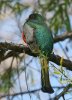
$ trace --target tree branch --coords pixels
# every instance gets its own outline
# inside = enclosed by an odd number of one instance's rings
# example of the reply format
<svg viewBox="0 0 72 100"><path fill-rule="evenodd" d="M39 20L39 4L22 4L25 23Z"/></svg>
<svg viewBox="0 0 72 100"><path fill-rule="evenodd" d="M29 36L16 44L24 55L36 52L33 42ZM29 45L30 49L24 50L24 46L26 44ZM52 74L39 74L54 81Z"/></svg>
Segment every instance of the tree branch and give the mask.
<svg viewBox="0 0 72 100"><path fill-rule="evenodd" d="M54 98L54 100L60 100L58 99L62 96L65 96L63 95L67 93L65 92L69 92L68 91L72 86L70 83L69 85L67 85L61 93Z"/></svg>
<svg viewBox="0 0 72 100"><path fill-rule="evenodd" d="M71 33L65 32L63 35L57 36L54 38L54 43L56 43L60 41L62 41L68 38L72 38L72 31Z"/></svg>
<svg viewBox="0 0 72 100"><path fill-rule="evenodd" d="M72 61L68 60L63 58L62 62L62 66L66 68L67 69L72 71ZM57 64L58 65L60 65L60 62L62 57L60 57L60 56L53 54L52 53L49 59L51 61Z"/></svg>
<svg viewBox="0 0 72 100"><path fill-rule="evenodd" d="M0 43L0 52L3 52L4 50L5 54L3 55L4 54L0 53L0 62L1 62L10 57L16 57L21 53L25 53L31 56L32 56L36 57L40 55L37 53L32 53L32 52L29 48L25 47L23 46L25 45L21 45L10 43L4 42L6 43ZM59 65L60 65L61 57L57 55L53 54L51 54L49 58L49 60ZM67 69L72 71L72 61L65 59L63 59L62 64L63 67L67 68ZM7 51L10 50L7 54L6 51ZM2 55L1 56L1 54L2 54Z"/></svg>

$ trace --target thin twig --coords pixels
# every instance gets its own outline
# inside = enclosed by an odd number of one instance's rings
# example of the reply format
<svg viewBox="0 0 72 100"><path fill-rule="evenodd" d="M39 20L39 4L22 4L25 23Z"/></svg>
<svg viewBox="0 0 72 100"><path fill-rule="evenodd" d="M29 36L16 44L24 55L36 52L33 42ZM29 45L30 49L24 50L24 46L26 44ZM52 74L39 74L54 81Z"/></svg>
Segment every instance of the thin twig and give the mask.
<svg viewBox="0 0 72 100"><path fill-rule="evenodd" d="M37 92L41 90L41 88L37 89L36 89L28 91L21 92L10 94L6 94L0 95L0 99L5 97L8 96L16 96L26 94ZM52 88L60 88L58 89L66 88L64 86L60 87L61 86L55 86Z"/></svg>
<svg viewBox="0 0 72 100"><path fill-rule="evenodd" d="M60 41L62 41L69 38L72 38L72 32L68 33L69 32L65 32L65 33L54 38L54 43L56 43Z"/></svg>
<svg viewBox="0 0 72 100"><path fill-rule="evenodd" d="M67 93L65 92L69 92L68 91L72 86L70 83L69 85L67 85L61 93L54 98L54 100L59 100L59 98L65 94Z"/></svg>

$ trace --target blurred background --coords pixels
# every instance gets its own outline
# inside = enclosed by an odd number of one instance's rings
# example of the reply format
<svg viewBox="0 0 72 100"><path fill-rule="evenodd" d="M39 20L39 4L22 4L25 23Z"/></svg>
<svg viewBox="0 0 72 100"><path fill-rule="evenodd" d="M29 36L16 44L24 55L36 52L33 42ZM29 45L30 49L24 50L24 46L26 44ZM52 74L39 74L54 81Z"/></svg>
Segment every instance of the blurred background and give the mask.
<svg viewBox="0 0 72 100"><path fill-rule="evenodd" d="M51 84L55 92L53 94L43 93L41 90L41 78L40 80L41 75L40 70L41 72L41 66L39 62L39 58L38 57L34 57L24 53L19 53L21 54L16 55L16 57L12 56L14 57L5 58L5 60L2 60L3 53L5 57L5 55L11 51L5 48L5 51L4 51L0 48L0 91L0 100L54 100L55 97L60 94L63 90L68 84L72 84L72 72L64 67L57 65L57 64L50 61L49 63L50 77ZM35 12L40 14L46 18L46 22L49 27L51 30L54 38L58 36L61 36L70 34L72 31L72 0L0 0L0 43L4 43L8 42L9 43L19 44L23 44L22 36L23 26L27 19L28 19L29 15ZM72 61L72 37L68 38L68 37L62 41L58 40L58 41L54 43L53 53L60 56L61 57ZM57 100L72 100L72 90L70 87L70 90L66 92L64 96L62 96Z"/></svg>

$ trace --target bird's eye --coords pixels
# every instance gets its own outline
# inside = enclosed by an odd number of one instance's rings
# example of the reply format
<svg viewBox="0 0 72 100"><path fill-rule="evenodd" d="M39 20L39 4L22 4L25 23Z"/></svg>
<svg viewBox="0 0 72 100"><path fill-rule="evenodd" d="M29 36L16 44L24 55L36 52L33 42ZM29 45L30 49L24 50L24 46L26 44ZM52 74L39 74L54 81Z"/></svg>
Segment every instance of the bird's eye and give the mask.
<svg viewBox="0 0 72 100"><path fill-rule="evenodd" d="M35 15L31 15L30 14L29 19L35 19Z"/></svg>

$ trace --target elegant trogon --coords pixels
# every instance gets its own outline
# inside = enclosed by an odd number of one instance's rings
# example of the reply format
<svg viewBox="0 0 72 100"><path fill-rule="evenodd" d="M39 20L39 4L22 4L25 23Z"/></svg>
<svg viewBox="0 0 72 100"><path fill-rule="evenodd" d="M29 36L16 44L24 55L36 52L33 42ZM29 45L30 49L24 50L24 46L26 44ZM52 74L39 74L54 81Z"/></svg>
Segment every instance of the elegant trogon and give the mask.
<svg viewBox="0 0 72 100"><path fill-rule="evenodd" d="M33 52L38 52L39 54L40 61L41 65L41 80L42 88L41 88L43 92L51 93L55 92L54 91L50 83L49 77L49 73L48 62L49 64L48 58L50 55L53 49L53 38L52 34L50 30L46 24L45 22L45 18L39 14L35 13L33 14L31 14L25 24L26 25L30 25L28 26L32 27L33 31L32 33L30 32L22 33L23 40L25 41Z"/></svg>

